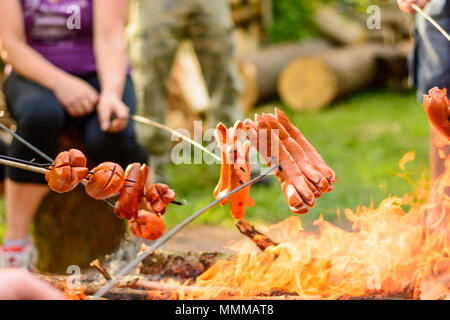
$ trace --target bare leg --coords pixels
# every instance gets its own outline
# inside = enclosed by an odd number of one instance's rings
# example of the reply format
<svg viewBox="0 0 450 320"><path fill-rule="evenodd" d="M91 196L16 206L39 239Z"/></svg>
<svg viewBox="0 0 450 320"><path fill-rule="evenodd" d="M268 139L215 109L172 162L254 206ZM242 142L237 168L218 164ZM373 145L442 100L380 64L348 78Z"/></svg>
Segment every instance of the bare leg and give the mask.
<svg viewBox="0 0 450 320"><path fill-rule="evenodd" d="M31 224L34 215L42 199L49 190L49 189L46 185L26 183L17 183L7 179L5 183L6 195L6 212L7 226L6 239L13 240L23 239L27 237L29 228Z"/></svg>

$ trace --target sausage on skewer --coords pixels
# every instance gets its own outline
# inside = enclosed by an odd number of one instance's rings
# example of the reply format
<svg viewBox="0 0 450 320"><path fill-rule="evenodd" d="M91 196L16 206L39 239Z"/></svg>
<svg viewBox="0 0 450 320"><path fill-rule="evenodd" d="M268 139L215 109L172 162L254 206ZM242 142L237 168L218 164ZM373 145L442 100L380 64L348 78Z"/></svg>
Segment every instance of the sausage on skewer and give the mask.
<svg viewBox="0 0 450 320"><path fill-rule="evenodd" d="M49 171L46 172L45 177L51 190L60 193L68 192L72 190L86 177L88 170L86 166L87 160L83 153L76 149L70 149L72 150L61 152L55 159L54 164Z"/></svg>
<svg viewBox="0 0 450 320"><path fill-rule="evenodd" d="M138 163L134 163L129 165L126 169L125 174L125 181L127 181L127 186L122 188L120 192L118 200L115 207L114 211L116 215L123 219L127 219L136 218L138 213L139 206L144 196L144 190L149 170L148 166L144 164L142 166Z"/></svg>
<svg viewBox="0 0 450 320"><path fill-rule="evenodd" d="M281 185L282 190L288 202L289 207L293 213L300 214L304 214L308 212L306 205L310 206L314 206L315 198L313 192L309 187L304 176L293 159L281 143L275 144L276 140L272 142L272 139L279 139L272 132L270 127L265 121L255 122L246 119L244 127L246 134L250 142L258 151L268 165L273 165L272 156L279 162L279 168L275 174ZM266 135L266 139L260 139L260 135L264 132ZM278 150L272 150L272 146L278 145Z"/></svg>
<svg viewBox="0 0 450 320"><path fill-rule="evenodd" d="M338 181L334 172L325 162L321 156L316 150L309 142L301 133L299 129L293 125L284 113L280 109L275 109L276 116L279 122L288 132L291 137L301 146L308 156L312 163L315 168L324 176L329 180L330 184Z"/></svg>
<svg viewBox="0 0 450 320"><path fill-rule="evenodd" d="M306 176L315 187L314 189L318 190L321 192L329 192L333 190L333 186L332 185L325 176L323 176L321 172L314 168L313 164L308 156L301 146L291 137L286 129L280 124L275 116L270 114L264 114L256 119L264 119L270 126L278 134L280 141L284 145L291 156L293 157L302 173ZM316 199L318 194L315 194Z"/></svg>
<svg viewBox="0 0 450 320"><path fill-rule="evenodd" d="M447 89L445 88L441 90L437 87L435 87L430 90L428 95L424 95L423 100L424 107L427 114L429 118L431 123L437 128L440 133L450 140L450 104L449 100L447 96Z"/></svg>
<svg viewBox="0 0 450 320"><path fill-rule="evenodd" d="M145 201L147 206L150 211L160 215L164 214L168 205L169 205L174 201L176 196L174 191L164 184L154 184L148 188L145 194Z"/></svg>
<svg viewBox="0 0 450 320"><path fill-rule="evenodd" d="M138 237L149 240L155 240L161 237L165 230L165 225L162 217L155 213L146 211L141 209L137 214L137 215L129 220L129 228L132 233Z"/></svg>
<svg viewBox="0 0 450 320"><path fill-rule="evenodd" d="M116 194L120 191L124 184L124 171L121 166L115 163L109 162L105 162L94 168L88 176L88 181L85 186L86 191L88 195L95 199L99 200L103 200L111 197Z"/></svg>
<svg viewBox="0 0 450 320"><path fill-rule="evenodd" d="M251 180L251 168L248 162L248 156L250 145L248 142L242 144L240 138L243 128L243 122L237 121L233 128L227 129L223 124L219 124L215 133L215 137L221 151L222 159L221 174L219 182L216 187L213 195L217 199ZM253 206L254 202L250 197L250 186L239 191L232 196L221 203L222 206L230 201L230 212L235 219L242 219L245 214L247 206Z"/></svg>

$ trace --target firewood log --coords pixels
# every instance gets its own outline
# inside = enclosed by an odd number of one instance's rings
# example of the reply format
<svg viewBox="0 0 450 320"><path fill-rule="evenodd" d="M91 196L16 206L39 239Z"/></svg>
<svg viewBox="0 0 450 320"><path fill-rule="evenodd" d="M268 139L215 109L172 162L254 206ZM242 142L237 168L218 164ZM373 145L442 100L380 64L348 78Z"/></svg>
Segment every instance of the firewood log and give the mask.
<svg viewBox="0 0 450 320"><path fill-rule="evenodd" d="M241 100L244 110L250 110L256 103L266 101L277 97L277 83L280 73L287 64L296 58L307 55L316 54L331 47L326 41L319 40L298 44L293 43L270 46L260 51L238 57L241 74L245 88Z"/></svg>
<svg viewBox="0 0 450 320"><path fill-rule="evenodd" d="M279 245L267 236L257 231L256 229L243 219L241 219L236 225L237 228L241 233L249 238L263 251L267 248L271 246L275 246Z"/></svg>
<svg viewBox="0 0 450 320"><path fill-rule="evenodd" d="M278 91L282 101L295 110L306 109L318 109L330 104L337 98L368 87L376 82L379 76L390 71L378 68L380 62L386 57L393 61L394 57L398 57L398 63L405 64L406 60L406 55L402 45L396 46L386 46L379 44L364 44L329 50L315 55L305 56L295 59L285 67L280 76L278 83Z"/></svg>
<svg viewBox="0 0 450 320"><path fill-rule="evenodd" d="M339 44L348 45L361 43L367 41L367 29L365 25L357 21L352 20L351 18L344 15L335 8L331 6L324 6L316 10L313 19L322 34L331 39Z"/></svg>
<svg viewBox="0 0 450 320"><path fill-rule="evenodd" d="M155 274L166 277L176 277L184 279L190 278L194 278L205 271L216 262L220 260L227 260L232 258L232 255L216 252L199 252L201 253L188 252L166 251L158 250L153 253L140 264L138 270L142 274Z"/></svg>

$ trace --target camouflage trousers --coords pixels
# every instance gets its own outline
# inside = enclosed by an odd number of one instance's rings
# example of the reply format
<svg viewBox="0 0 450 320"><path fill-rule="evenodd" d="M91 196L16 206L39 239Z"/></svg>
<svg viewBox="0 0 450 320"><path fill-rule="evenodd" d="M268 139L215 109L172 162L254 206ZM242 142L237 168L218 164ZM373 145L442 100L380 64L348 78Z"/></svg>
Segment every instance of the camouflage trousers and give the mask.
<svg viewBox="0 0 450 320"><path fill-rule="evenodd" d="M233 27L227 0L158 0L142 1L136 0L131 3L129 36L139 102L139 113L161 123L165 123L165 114L168 106L166 85L172 66L177 49L182 40L190 39L196 52L211 100L212 104L207 112L208 126L215 125L220 121L229 126L241 117L238 101L241 84L237 70L232 60L234 52L234 48L231 33ZM167 158L170 142L167 134L158 130L146 129L140 132L140 141L145 145L156 161L160 158Z"/></svg>

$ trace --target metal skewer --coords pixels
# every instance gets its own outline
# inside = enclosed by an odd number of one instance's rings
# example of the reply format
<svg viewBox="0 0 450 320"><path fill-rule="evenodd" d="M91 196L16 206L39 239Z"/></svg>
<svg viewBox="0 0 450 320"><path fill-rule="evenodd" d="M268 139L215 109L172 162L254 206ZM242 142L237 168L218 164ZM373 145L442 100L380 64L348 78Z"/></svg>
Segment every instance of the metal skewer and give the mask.
<svg viewBox="0 0 450 320"><path fill-rule="evenodd" d="M450 43L450 35L429 15L422 9L416 4L414 0L408 0L408 1L413 9L419 14L421 15L429 22L439 31L444 35L444 36Z"/></svg>
<svg viewBox="0 0 450 320"><path fill-rule="evenodd" d="M43 158L47 161L53 163L54 161L53 159L40 150L24 139L22 137L11 130L6 126L0 122L0 128L1 128L9 133L17 140Z"/></svg>
<svg viewBox="0 0 450 320"><path fill-rule="evenodd" d="M112 289L119 279L125 276L138 266L139 263L141 262L157 249L164 244L183 229L189 224L200 216L226 199L230 197L242 189L251 185L259 181L271 172L278 168L278 164L276 163L266 171L257 177L231 191L226 195L212 202L208 205L193 214L160 238L154 242L152 246L146 251L133 260L121 270L119 272L116 277L112 279L102 288L95 293L92 297L92 299L99 299L111 289Z"/></svg>
<svg viewBox="0 0 450 320"><path fill-rule="evenodd" d="M34 166L14 161L5 159L5 158L0 157L0 164L28 171L41 174L45 174L47 171L47 169L43 168L44 167Z"/></svg>
<svg viewBox="0 0 450 320"><path fill-rule="evenodd" d="M10 158L3 156L0 164L2 164L24 170L37 173L44 174L48 169L44 167L45 165L36 164L32 164L32 162L27 162L24 160ZM11 130L0 122L0 128L1 128L9 133L16 139L20 142L43 158L53 164L54 160L43 152L24 139L19 135ZM115 208L115 202L109 199L102 200L112 208ZM183 203L178 201L173 201L172 204L179 206L183 206ZM80 183L84 186L87 182L83 181ZM136 181L127 180L125 181L132 182Z"/></svg>
<svg viewBox="0 0 450 320"><path fill-rule="evenodd" d="M137 115L133 115L129 118L132 120L139 123L157 128L158 128L174 135L186 141L201 150L208 154L218 161L221 162L221 158L216 155L199 143L186 136L171 128L159 123L144 117Z"/></svg>
<svg viewBox="0 0 450 320"><path fill-rule="evenodd" d="M50 170L51 169L47 167L49 166L45 164L39 164L32 161L28 161L7 156L3 155L0 155L0 159L1 159L17 163L19 163L30 166L41 168L48 170Z"/></svg>
<svg viewBox="0 0 450 320"><path fill-rule="evenodd" d="M28 148L33 151L47 161L53 164L54 160L43 152L24 139L19 135L11 130L6 126L0 122L0 128L1 128L9 133L17 140ZM44 168L38 172L37 170L38 168L30 165L26 165L22 164L19 168L20 163L5 160L4 165L9 165L21 169L38 173L43 173L44 175L47 170ZM115 208L115 203L109 199L105 199L104 202L108 204L110 207ZM86 183L83 181L80 183L84 186ZM31 171L35 169L37 171Z"/></svg>

